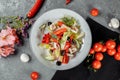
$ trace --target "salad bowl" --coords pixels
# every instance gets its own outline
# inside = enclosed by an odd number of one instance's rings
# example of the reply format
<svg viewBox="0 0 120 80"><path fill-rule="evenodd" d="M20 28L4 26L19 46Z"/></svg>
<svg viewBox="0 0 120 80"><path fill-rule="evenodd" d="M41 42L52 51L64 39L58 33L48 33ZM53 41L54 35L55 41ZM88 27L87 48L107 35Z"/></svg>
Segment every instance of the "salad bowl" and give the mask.
<svg viewBox="0 0 120 80"><path fill-rule="evenodd" d="M51 10L47 12L46 12L38 18L32 27L30 35L30 45L32 50L34 54L40 62L42 64L43 64L49 68L51 68L57 70L63 70L70 69L78 65L84 61L84 60L87 56L89 52L91 45L92 41L91 32L89 28L89 26L82 16L81 16L77 13L71 10L67 9L54 9L52 10ZM50 21L53 22L56 20L61 18L65 16L66 15L68 15L73 17L77 20L80 25L81 30L85 33L85 35L83 39L83 43L80 49L77 53L75 57L74 58L70 60L68 64L64 64L60 66L56 65L56 63L55 62L51 62L47 60L44 59L42 55L46 53L48 53L48 51L46 49L42 48L41 48L38 46L42 39L43 34L42 33L39 28L40 28L41 25L45 23Z"/></svg>

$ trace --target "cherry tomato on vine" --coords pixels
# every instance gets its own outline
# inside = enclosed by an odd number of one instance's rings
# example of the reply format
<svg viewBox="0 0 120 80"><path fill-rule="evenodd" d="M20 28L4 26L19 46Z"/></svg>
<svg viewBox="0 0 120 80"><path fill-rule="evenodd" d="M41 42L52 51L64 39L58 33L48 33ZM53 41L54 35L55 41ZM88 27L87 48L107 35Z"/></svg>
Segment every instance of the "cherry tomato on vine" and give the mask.
<svg viewBox="0 0 120 80"><path fill-rule="evenodd" d="M89 54L94 54L95 53L94 49L91 48L89 52Z"/></svg>
<svg viewBox="0 0 120 80"><path fill-rule="evenodd" d="M38 79L40 75L39 74L38 72L32 72L30 76L33 80Z"/></svg>
<svg viewBox="0 0 120 80"><path fill-rule="evenodd" d="M102 53L99 52L95 54L95 59L99 61L103 60L104 57Z"/></svg>
<svg viewBox="0 0 120 80"><path fill-rule="evenodd" d="M109 49L108 51L107 49L107 54L111 56L115 55L116 51L116 49Z"/></svg>
<svg viewBox="0 0 120 80"><path fill-rule="evenodd" d="M101 52L106 52L107 51L107 47L105 46L104 45Z"/></svg>
<svg viewBox="0 0 120 80"><path fill-rule="evenodd" d="M107 49L114 49L116 46L116 42L115 41L110 39L111 40L106 41L106 44L105 42Z"/></svg>
<svg viewBox="0 0 120 80"><path fill-rule="evenodd" d="M94 60L92 63L92 67L95 69L100 69L101 67L101 62L97 60Z"/></svg>
<svg viewBox="0 0 120 80"><path fill-rule="evenodd" d="M98 16L99 12L100 11L96 8L94 8L90 10L90 14L93 16Z"/></svg>
<svg viewBox="0 0 120 80"><path fill-rule="evenodd" d="M120 52L118 52L114 55L114 59L120 61Z"/></svg>
<svg viewBox="0 0 120 80"><path fill-rule="evenodd" d="M93 50L94 48L95 52L101 52L103 47L104 46L100 43L98 42L93 45Z"/></svg>
<svg viewBox="0 0 120 80"><path fill-rule="evenodd" d="M120 52L120 45L117 46L117 51Z"/></svg>

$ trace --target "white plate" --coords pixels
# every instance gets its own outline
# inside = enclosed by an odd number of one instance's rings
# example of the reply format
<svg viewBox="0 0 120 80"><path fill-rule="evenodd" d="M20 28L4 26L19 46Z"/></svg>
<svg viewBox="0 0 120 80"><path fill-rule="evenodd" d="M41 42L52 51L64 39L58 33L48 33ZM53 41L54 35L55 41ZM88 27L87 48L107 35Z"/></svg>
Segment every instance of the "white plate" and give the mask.
<svg viewBox="0 0 120 80"><path fill-rule="evenodd" d="M30 40L30 44L32 45L30 45L33 52L39 61L48 67L53 69L60 70L64 70L72 68L78 65L83 62L83 61L86 57L88 53L91 46L92 39L91 38L91 32L87 23L79 14L73 11L66 9L53 9L55 10L51 10L45 13L38 18L32 27L31 31ZM44 58L40 55L43 54L47 51L46 50L40 49L38 46L39 42L40 44L41 36L42 36L39 29L40 25L49 21L53 21L60 18L66 16L64 15L68 15L74 17L77 21L78 19L78 21L81 26L81 30L82 28L83 32L85 32L84 42L81 49L80 50L77 54L75 58L71 59L68 64L62 64L61 66L57 66L54 62L50 62L44 59L42 59Z"/></svg>

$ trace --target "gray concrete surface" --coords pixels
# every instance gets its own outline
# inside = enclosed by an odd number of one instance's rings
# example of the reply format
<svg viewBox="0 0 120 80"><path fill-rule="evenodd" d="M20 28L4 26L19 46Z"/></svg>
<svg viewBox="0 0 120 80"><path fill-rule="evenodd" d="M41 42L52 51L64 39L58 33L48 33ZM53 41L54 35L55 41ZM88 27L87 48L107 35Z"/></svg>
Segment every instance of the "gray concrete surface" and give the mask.
<svg viewBox="0 0 120 80"><path fill-rule="evenodd" d="M36 16L35 15L35 19L36 19L45 12L52 9L59 8L65 8L73 10L77 12L86 19L88 17L90 17L101 24L108 28L112 30L120 33L120 30L118 29L113 29L109 28L107 24L112 17L117 17L120 21L120 0L72 0L72 1L69 5L65 5L65 0L46 0L43 6ZM41 76L40 80L50 80L55 73L56 71L46 67L39 62L36 58L32 52L30 48L29 41L29 39L26 39L25 41L25 45L18 48L16 54L17 55L12 55L7 58L1 58L0 61L0 80L30 80L29 74L33 71L38 71L41 75ZM33 5L35 1L36 0L0 0L0 16L11 16L18 15L25 16L26 14ZM24 52L30 55L31 57L31 61L28 63L22 63L19 58L21 53L22 53ZM89 14L89 10L93 7L95 7L99 9L100 11L100 15L97 17L93 17L90 15Z"/></svg>

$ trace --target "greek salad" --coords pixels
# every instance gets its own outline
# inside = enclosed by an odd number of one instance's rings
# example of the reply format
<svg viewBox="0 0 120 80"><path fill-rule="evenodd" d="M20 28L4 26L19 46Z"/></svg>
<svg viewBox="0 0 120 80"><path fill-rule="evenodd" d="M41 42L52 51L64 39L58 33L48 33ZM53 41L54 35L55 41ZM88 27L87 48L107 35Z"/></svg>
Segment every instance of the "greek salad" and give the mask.
<svg viewBox="0 0 120 80"><path fill-rule="evenodd" d="M57 20L56 20L53 22L48 22L40 26L40 30L42 33L40 34L43 34L42 39L39 45L40 48L44 48L44 49L48 50L48 53L44 53L43 58L49 61L52 61L56 63L56 65L60 66L60 65L64 64L68 64L70 60L70 59L74 58L79 50L80 50L83 43L83 39L85 35L85 34L81 29L80 25L74 17L69 16L65 16L61 18ZM47 32L44 31L47 30Z"/></svg>

